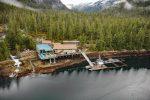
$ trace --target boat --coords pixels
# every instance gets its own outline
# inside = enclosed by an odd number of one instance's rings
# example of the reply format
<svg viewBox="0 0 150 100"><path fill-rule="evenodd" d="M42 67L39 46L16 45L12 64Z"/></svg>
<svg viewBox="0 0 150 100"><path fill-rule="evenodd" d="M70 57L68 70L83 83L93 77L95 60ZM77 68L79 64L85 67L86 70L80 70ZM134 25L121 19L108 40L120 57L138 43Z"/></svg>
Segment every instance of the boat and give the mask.
<svg viewBox="0 0 150 100"><path fill-rule="evenodd" d="M14 73L12 73L8 76L11 78L12 78L16 77L16 74Z"/></svg>
<svg viewBox="0 0 150 100"><path fill-rule="evenodd" d="M20 62L18 57L16 56L14 56L10 55L11 59L15 62L14 66L17 68L19 68L22 63Z"/></svg>
<svg viewBox="0 0 150 100"><path fill-rule="evenodd" d="M101 70L108 68L106 65L102 64L103 65L93 65L95 66L88 69L88 70L92 71Z"/></svg>
<svg viewBox="0 0 150 100"><path fill-rule="evenodd" d="M92 71L93 70L99 70L107 68L107 67L104 63L104 59L103 61L99 55L99 59L96 60L96 62L92 62L93 64L93 66L88 65L87 67L86 65L86 69L88 69Z"/></svg>
<svg viewBox="0 0 150 100"><path fill-rule="evenodd" d="M122 62L118 59L113 59L111 58L103 62L106 64L111 63Z"/></svg>
<svg viewBox="0 0 150 100"><path fill-rule="evenodd" d="M100 56L99 57L96 61L96 64L99 65L104 65L105 61L104 63L104 59L103 61Z"/></svg>

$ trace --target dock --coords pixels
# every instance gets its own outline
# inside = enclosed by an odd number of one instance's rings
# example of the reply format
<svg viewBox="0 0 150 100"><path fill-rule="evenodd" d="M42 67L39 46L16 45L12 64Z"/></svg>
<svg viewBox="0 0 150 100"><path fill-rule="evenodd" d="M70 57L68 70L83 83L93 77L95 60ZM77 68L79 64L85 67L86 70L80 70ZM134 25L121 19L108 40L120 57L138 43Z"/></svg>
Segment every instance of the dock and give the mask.
<svg viewBox="0 0 150 100"><path fill-rule="evenodd" d="M100 58L100 55L98 60L97 58L97 61L93 63L94 62L91 62L87 55L84 53L86 52L84 52L80 50L79 50L89 64L90 65L85 67L91 71L100 70L113 68L122 67L128 66L120 60L119 59L115 59L109 58L111 59L105 60L105 61ZM115 66L113 67L114 66L109 67L108 68L107 64L112 64Z"/></svg>

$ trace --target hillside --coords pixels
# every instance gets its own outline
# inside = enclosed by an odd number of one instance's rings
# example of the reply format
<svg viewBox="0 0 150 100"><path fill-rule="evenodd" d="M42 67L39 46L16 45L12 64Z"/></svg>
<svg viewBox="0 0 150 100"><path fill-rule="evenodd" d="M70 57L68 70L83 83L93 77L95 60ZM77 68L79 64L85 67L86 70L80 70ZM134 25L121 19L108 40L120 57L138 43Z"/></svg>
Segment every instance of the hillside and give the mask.
<svg viewBox="0 0 150 100"><path fill-rule="evenodd" d="M11 10L15 8L14 6L11 6L7 4L3 3L0 2L0 12L6 12Z"/></svg>
<svg viewBox="0 0 150 100"><path fill-rule="evenodd" d="M6 38L0 47L0 54L4 54L3 58L0 57L0 60L5 60L10 52L16 53L25 49L29 49L34 50L36 41L35 43L36 38L40 38L45 37L50 40L60 42L64 40L79 40L84 48L85 44L89 44L89 50L99 51L108 50L120 50L124 49L131 50L139 50L143 49L150 50L150 26L149 13L145 10L141 12L132 10L126 10L119 8L108 9L101 12L93 12L89 13L79 12L74 12L63 10L47 10L44 12L37 12L11 6L6 4L0 3L1 10L0 19L0 24L6 24L8 28Z"/></svg>
<svg viewBox="0 0 150 100"><path fill-rule="evenodd" d="M140 7L150 7L150 0L127 0L128 2L135 6Z"/></svg>
<svg viewBox="0 0 150 100"><path fill-rule="evenodd" d="M113 9L119 6L121 10L122 9L126 9L128 10L132 9L136 10L137 8L137 10L142 8L143 9L150 10L150 1L148 0L100 0L94 3L91 3L81 4L74 6L71 7L71 9L76 11L91 12L100 11L108 9L113 8Z"/></svg>
<svg viewBox="0 0 150 100"><path fill-rule="evenodd" d="M121 1L119 0L102 0L92 3L82 4L75 6L72 7L73 10L87 12L101 11L108 8L112 7L116 5Z"/></svg>
<svg viewBox="0 0 150 100"><path fill-rule="evenodd" d="M149 7L137 7L131 8L133 9L127 8L125 7L125 3L120 3L120 4L114 7L111 7L102 11L97 11L100 12L105 13L105 14L113 16L118 16L122 17L120 16L133 17L141 17L139 16L144 17L150 17L150 11Z"/></svg>
<svg viewBox="0 0 150 100"><path fill-rule="evenodd" d="M19 0L17 1L21 2L26 5L34 8L38 8L39 10L39 8L46 9L57 9L64 10L68 8L59 0Z"/></svg>
<svg viewBox="0 0 150 100"><path fill-rule="evenodd" d="M59 0L0 0L0 2L12 5L20 8L24 8L32 10L47 9L56 9L63 10L67 10L67 7Z"/></svg>

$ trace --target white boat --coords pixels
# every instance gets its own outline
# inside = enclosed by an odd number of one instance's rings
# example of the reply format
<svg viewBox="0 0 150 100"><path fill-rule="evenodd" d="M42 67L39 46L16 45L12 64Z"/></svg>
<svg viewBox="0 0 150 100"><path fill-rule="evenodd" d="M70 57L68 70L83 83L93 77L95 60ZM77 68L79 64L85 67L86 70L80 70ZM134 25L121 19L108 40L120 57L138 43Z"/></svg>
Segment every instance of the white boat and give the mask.
<svg viewBox="0 0 150 100"><path fill-rule="evenodd" d="M8 76L11 78L16 77L16 74L12 73Z"/></svg>
<svg viewBox="0 0 150 100"><path fill-rule="evenodd" d="M22 64L17 57L18 56L14 56L10 55L11 59L15 62L14 67L16 67L15 71L13 72L15 73L12 73L8 76L12 78L14 77L17 77L17 72L18 74L20 70L19 69L21 64Z"/></svg>
<svg viewBox="0 0 150 100"><path fill-rule="evenodd" d="M95 67L96 65L98 69L98 66L101 70L101 67L105 66L104 63L104 61L99 57L100 58L95 61L97 62L92 62ZM86 69L93 70L92 66L88 65L87 67L86 65Z"/></svg>
<svg viewBox="0 0 150 100"><path fill-rule="evenodd" d="M118 59L113 59L111 58L103 62L106 64L113 63L122 62Z"/></svg>
<svg viewBox="0 0 150 100"><path fill-rule="evenodd" d="M88 65L87 67L86 65L86 69L90 69L92 67Z"/></svg>
<svg viewBox="0 0 150 100"><path fill-rule="evenodd" d="M99 55L99 59L96 60L96 64L99 65L104 65L104 59L103 61Z"/></svg>
<svg viewBox="0 0 150 100"><path fill-rule="evenodd" d="M17 57L18 56L14 56L10 55L11 59L15 62L14 66L17 68L19 68L22 63L21 63Z"/></svg>

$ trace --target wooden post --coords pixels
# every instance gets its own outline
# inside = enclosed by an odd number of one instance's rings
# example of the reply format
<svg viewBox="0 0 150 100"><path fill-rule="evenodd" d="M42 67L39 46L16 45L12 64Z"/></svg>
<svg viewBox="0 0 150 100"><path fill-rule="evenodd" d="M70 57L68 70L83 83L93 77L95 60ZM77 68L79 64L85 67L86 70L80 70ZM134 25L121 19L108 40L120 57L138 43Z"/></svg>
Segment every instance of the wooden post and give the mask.
<svg viewBox="0 0 150 100"><path fill-rule="evenodd" d="M56 63L56 58L54 56L54 63Z"/></svg>
<svg viewBox="0 0 150 100"><path fill-rule="evenodd" d="M50 57L50 59L50 65L52 62Z"/></svg>

